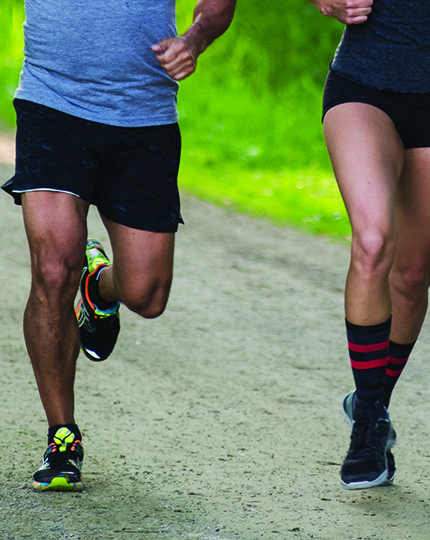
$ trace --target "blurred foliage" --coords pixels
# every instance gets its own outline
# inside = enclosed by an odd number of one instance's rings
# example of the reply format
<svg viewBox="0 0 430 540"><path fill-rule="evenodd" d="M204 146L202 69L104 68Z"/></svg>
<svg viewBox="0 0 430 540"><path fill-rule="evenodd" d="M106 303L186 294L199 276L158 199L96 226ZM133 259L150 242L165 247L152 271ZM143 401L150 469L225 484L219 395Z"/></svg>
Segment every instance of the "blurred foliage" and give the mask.
<svg viewBox="0 0 430 540"><path fill-rule="evenodd" d="M321 95L328 68L343 27L333 19L325 18L306 0L289 0L288 9L278 0L263 5L255 0L248 0L246 4L239 1L236 16L230 29L200 57L197 75L183 82L179 102L184 133L188 135L188 119L201 127L190 136L208 134L216 147L221 146L225 158L242 159L244 165L298 168L312 166L330 168L321 135ZM178 12L180 31L187 27L191 20ZM233 130L229 132L229 143L222 143L226 124ZM191 11L194 1L185 0Z"/></svg>
<svg viewBox="0 0 430 540"><path fill-rule="evenodd" d="M249 0L245 3L239 0L235 17L230 29L199 58L197 73L182 83L179 96L180 119L184 142L181 185L196 195L252 215L267 217L281 224L293 224L311 231L344 237L350 233L349 222L332 173L322 134L321 117L321 104L324 80L344 27L332 19L323 17L307 0L290 0L288 4L275 0L264 5L256 0ZM179 32L185 30L190 23L194 0L184 0L178 13Z"/></svg>
<svg viewBox="0 0 430 540"><path fill-rule="evenodd" d="M2 31L0 35L0 121L6 129L7 128L14 125L15 117L13 109L11 104L11 100L17 84L23 56L22 46L22 24L24 17L23 1L17 0L1 0L0 9L0 27Z"/></svg>
<svg viewBox="0 0 430 540"><path fill-rule="evenodd" d="M244 3L239 0L233 24L226 34L218 41L213 52L209 52L212 61L218 68L212 70L218 73L218 79L221 84L226 73L218 67L225 67L229 74L247 81L254 90L257 96L268 92L281 91L293 81L305 76L319 85L323 85L330 59L340 38L343 27L333 19L325 18L306 0L291 0L287 3L280 0L273 0L264 4L259 0L248 0ZM178 21L179 31L183 31L191 22L190 14L195 0L178 1Z"/></svg>

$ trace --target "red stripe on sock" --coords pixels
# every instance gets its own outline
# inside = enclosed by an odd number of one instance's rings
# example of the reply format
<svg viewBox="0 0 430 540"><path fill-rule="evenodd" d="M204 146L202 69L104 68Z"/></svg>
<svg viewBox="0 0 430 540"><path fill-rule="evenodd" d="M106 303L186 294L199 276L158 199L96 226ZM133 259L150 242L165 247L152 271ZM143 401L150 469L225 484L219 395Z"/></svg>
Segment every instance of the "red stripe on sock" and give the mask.
<svg viewBox="0 0 430 540"><path fill-rule="evenodd" d="M389 340L386 340L386 341L379 343L365 345L361 345L353 343L349 341L348 342L348 347L351 351L363 353L371 352L381 350L388 347L389 343Z"/></svg>
<svg viewBox="0 0 430 540"><path fill-rule="evenodd" d="M403 359L394 358L390 356L389 355L387 359L389 363L400 365L402 364L406 364L407 361L409 357L401 358Z"/></svg>
<svg viewBox="0 0 430 540"><path fill-rule="evenodd" d="M386 363L386 358L380 358L382 359L378 359L369 361L358 362L351 359L351 364L352 368L360 370L366 370L381 367L385 367L387 362Z"/></svg>
<svg viewBox="0 0 430 540"><path fill-rule="evenodd" d="M394 371L389 369L386 369L386 376L395 377L393 378L398 378L402 372L403 370L398 371Z"/></svg>

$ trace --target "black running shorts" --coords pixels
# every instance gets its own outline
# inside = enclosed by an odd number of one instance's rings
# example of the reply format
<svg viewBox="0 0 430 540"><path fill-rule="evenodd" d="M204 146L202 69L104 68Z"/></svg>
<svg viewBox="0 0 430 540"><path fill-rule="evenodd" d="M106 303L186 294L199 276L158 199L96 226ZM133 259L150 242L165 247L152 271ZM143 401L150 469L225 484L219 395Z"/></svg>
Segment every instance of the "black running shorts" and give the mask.
<svg viewBox="0 0 430 540"><path fill-rule="evenodd" d="M406 148L425 148L430 147L430 93L402 93L373 89L354 82L341 76L336 72L330 71L326 81L323 100L323 118L329 109L341 104L353 102L365 103L373 106L385 112L392 120Z"/></svg>
<svg viewBox="0 0 430 540"><path fill-rule="evenodd" d="M180 131L177 124L131 128L111 126L78 118L44 106L23 100L15 100L14 105L17 113L16 156L16 174L3 187L20 204L21 194L30 191L56 191L77 196L96 206L103 216L115 222L136 229L158 232L177 232L178 224L183 222L180 212L180 200L177 182L181 145Z"/></svg>

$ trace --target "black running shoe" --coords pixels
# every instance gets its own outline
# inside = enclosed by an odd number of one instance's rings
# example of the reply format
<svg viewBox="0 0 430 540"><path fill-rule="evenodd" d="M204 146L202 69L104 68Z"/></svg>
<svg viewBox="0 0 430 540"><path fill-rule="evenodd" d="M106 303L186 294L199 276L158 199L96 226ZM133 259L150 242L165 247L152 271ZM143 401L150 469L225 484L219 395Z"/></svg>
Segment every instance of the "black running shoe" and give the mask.
<svg viewBox="0 0 430 540"><path fill-rule="evenodd" d="M396 470L394 457L390 449L396 444L397 440L397 435L392 423L390 419L390 427L387 444L388 448L387 453L387 466L388 472L387 483L390 484L393 482L395 475ZM346 395L343 401L342 406L343 411L346 419L351 428L353 427L354 419L354 400L355 390Z"/></svg>
<svg viewBox="0 0 430 540"><path fill-rule="evenodd" d="M42 465L34 474L34 479L33 486L35 490L42 491L81 491L83 487L81 472L84 455L83 447L81 441L76 440L75 436L69 429L62 427L55 433L54 440L48 447L44 454L44 459Z"/></svg>
<svg viewBox="0 0 430 540"><path fill-rule="evenodd" d="M386 408L380 405L380 410L372 411L374 413L358 413L354 419L350 447L341 469L341 484L346 489L363 489L390 484L395 474L388 471L388 465L387 452L389 448L390 420Z"/></svg>
<svg viewBox="0 0 430 540"><path fill-rule="evenodd" d="M104 251L103 246L96 240L88 239L86 249L86 264L83 269L80 287L81 298L76 308L76 313L80 333L81 347L84 353L90 360L97 361L101 361L107 359L113 351L120 331L119 302L116 302L109 310L100 310L91 300L89 296L88 287L89 280L91 276L99 272L105 267L110 266L110 262Z"/></svg>

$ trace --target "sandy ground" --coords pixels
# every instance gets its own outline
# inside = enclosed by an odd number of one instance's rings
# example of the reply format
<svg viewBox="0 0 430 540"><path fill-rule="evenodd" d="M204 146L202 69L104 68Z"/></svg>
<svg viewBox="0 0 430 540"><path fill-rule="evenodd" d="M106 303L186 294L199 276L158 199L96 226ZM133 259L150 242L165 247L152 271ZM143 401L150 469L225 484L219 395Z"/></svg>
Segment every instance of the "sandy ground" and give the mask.
<svg viewBox="0 0 430 540"><path fill-rule="evenodd" d="M3 385L0 396L1 426L0 536L1 540L44 539L106 540L153 539L247 540L334 539L374 540L429 539L430 440L428 416L430 333L427 325L395 395L391 413L400 439L395 451L398 470L394 486L350 493L340 487L339 468L348 446L349 432L340 410L341 400L352 384L346 353L343 323L343 286L349 247L234 214L185 196L182 204L187 225L178 234L175 278L168 310L159 320L143 321L122 309L122 332L113 357L97 365L80 356L76 384L78 421L83 430L86 455L84 470L85 489L81 494L32 492L31 475L40 464L45 445L46 425L22 337L21 320L29 286L29 259L19 210L6 195L0 195L2 301L0 307L1 334L0 361ZM90 234L105 241L106 235L95 212L89 219ZM10 164L0 165L1 181L12 173Z"/></svg>

